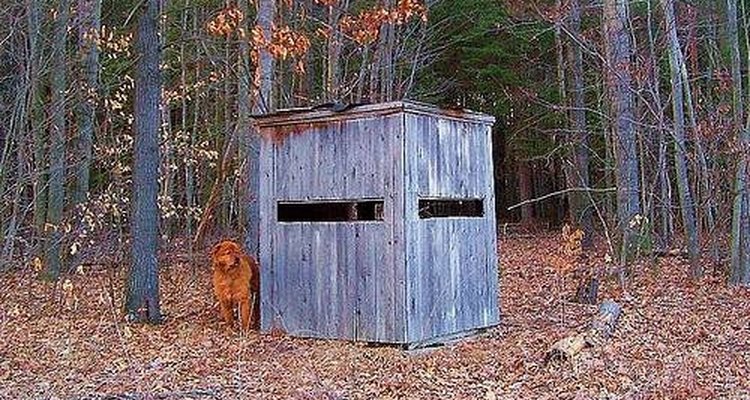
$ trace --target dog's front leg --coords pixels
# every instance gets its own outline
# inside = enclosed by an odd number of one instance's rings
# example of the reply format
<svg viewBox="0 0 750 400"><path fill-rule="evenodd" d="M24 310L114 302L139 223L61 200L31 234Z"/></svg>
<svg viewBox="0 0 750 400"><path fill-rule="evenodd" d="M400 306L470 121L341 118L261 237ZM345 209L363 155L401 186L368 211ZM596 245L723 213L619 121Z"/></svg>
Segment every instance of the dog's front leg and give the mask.
<svg viewBox="0 0 750 400"><path fill-rule="evenodd" d="M250 305L248 300L244 298L239 305L240 309L241 323L241 327L244 332L248 332L250 328Z"/></svg>
<svg viewBox="0 0 750 400"><path fill-rule="evenodd" d="M232 303L231 300L220 301L220 307L222 316L226 324L232 329L234 319Z"/></svg>

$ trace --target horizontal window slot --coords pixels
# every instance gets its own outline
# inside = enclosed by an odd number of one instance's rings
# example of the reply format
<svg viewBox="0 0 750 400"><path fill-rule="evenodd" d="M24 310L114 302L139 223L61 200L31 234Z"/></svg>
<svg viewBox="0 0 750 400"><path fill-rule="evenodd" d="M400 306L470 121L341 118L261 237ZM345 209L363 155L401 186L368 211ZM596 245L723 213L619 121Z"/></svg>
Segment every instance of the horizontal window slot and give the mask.
<svg viewBox="0 0 750 400"><path fill-rule="evenodd" d="M419 219L458 217L484 217L483 199L419 199Z"/></svg>
<svg viewBox="0 0 750 400"><path fill-rule="evenodd" d="M361 201L326 201L304 202L279 202L277 209L277 218L279 222L343 222L366 221L382 221L384 200L363 200Z"/></svg>

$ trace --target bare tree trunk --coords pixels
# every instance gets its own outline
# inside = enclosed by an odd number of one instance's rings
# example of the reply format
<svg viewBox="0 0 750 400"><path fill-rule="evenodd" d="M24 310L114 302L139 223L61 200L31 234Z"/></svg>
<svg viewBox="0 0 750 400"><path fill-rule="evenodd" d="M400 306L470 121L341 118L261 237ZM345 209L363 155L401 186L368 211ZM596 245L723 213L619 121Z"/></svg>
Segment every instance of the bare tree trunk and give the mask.
<svg viewBox="0 0 750 400"><path fill-rule="evenodd" d="M33 194L33 216L36 238L37 252L41 253L43 249L44 228L46 219L47 191L46 170L46 139L43 127L44 115L40 81L42 77L41 70L43 55L41 24L40 20L41 14L39 0L30 0L28 4L28 23L30 70L29 106L30 110L30 128L33 141L33 149L34 169L32 182Z"/></svg>
<svg viewBox="0 0 750 400"><path fill-rule="evenodd" d="M673 220L671 210L672 201L671 186L669 176L669 170L667 162L667 145L665 137L664 114L663 109L660 105L657 109L657 144L658 150L656 172L659 189L658 204L656 207L658 214L657 234L660 247L665 248L670 247L673 234ZM656 59L655 42L653 35L653 22L651 0L647 0L647 7L648 30L649 52L649 71L651 87L652 103L658 105L662 104L659 81L660 76L659 69Z"/></svg>
<svg viewBox="0 0 750 400"><path fill-rule="evenodd" d="M606 56L607 85L612 112L613 128L616 143L615 154L617 168L617 210L619 230L622 236L621 263L627 263L637 252L636 234L630 222L641 213L639 175L639 166L636 145L636 133L634 123L633 102L631 88L631 38L626 26L628 19L628 2L624 0L605 0L603 8L603 22Z"/></svg>
<svg viewBox="0 0 750 400"><path fill-rule="evenodd" d="M393 101L394 71L394 61L393 57L395 42L395 24L387 20L381 27L381 35L383 35L383 45L380 62L380 67L381 77L380 82L381 84L380 101ZM385 0L385 7L390 10L394 5L394 0Z"/></svg>
<svg viewBox="0 0 750 400"><path fill-rule="evenodd" d="M249 253L257 258L258 254L260 235L259 227L260 221L258 196L260 184L259 161L260 142L262 139L257 131L253 130L249 135L247 158L248 195L249 199L244 203L248 204L247 219L247 231L245 239L245 247ZM256 71L255 80L258 84L258 89L255 93L253 108L253 114L267 113L272 111L274 107L272 96L272 91L274 64L274 59L267 49L261 48L259 52L259 61ZM275 14L275 0L259 0L258 5L257 24L264 33L264 37L271 37L272 27Z"/></svg>
<svg viewBox="0 0 750 400"><path fill-rule="evenodd" d="M135 84L135 125L133 179L133 213L131 218L132 264L128 276L126 303L126 311L129 321L138 322L160 323L162 318L160 309L158 265L159 217L158 200L159 183L157 178L159 167L159 131L161 90L162 78L160 69L161 47L158 34L160 14L160 0L147 0L139 22L136 43L137 66Z"/></svg>
<svg viewBox="0 0 750 400"><path fill-rule="evenodd" d="M741 66L737 22L737 1L727 0L727 7L728 37L732 51L732 62L734 121L737 132L740 151L734 186L734 193L731 236L731 260L729 282L735 285L750 286L750 208L748 202L750 202L750 194L748 190L748 164L750 160L748 153L750 146L750 112L747 124L743 129L742 120L744 110L742 92Z"/></svg>
<svg viewBox="0 0 750 400"><path fill-rule="evenodd" d="M99 55L96 43L100 30L101 0L78 0L78 12L82 17L78 33L78 48L82 58L81 68L83 72L78 90L80 95L77 114L78 126L76 178L75 190L73 196L73 204L80 204L86 201L89 191L90 171L93 155L94 125L95 121L96 104L98 96Z"/></svg>
<svg viewBox="0 0 750 400"><path fill-rule="evenodd" d="M326 94L325 98L330 101L333 100L340 100L341 71L340 70L340 59L342 43L342 36L338 26L341 15L348 7L348 0L344 0L336 3L328 7L328 24L331 28L332 32L328 39L327 47L326 68Z"/></svg>
<svg viewBox="0 0 750 400"><path fill-rule="evenodd" d="M569 187L589 188L589 137L586 119L583 70L583 60L581 47L574 43L568 43L568 61L570 68L570 75L571 109L572 133L571 142L572 160L568 162L572 164ZM570 198L571 215L575 218L574 222L583 229L584 235L581 245L585 250L593 246L592 204L587 201L589 194L581 191L574 191ZM569 33L577 37L580 31L581 19L581 8L578 0L572 0L568 3L570 8L569 23Z"/></svg>
<svg viewBox="0 0 750 400"><path fill-rule="evenodd" d="M683 104L685 97L682 71L684 59L677 36L676 22L674 14L673 0L662 0L662 5L664 9L669 43L669 55L671 71L674 141L675 163L677 175L677 182L684 232L686 238L692 273L695 278L701 277L703 273L699 260L699 249L695 211L688 175L685 135L684 131L685 123L684 108Z"/></svg>
<svg viewBox="0 0 750 400"><path fill-rule="evenodd" d="M66 102L67 82L67 54L66 47L70 5L68 0L58 0L57 7L57 13L54 24L53 59L51 86L52 94L52 124L50 134L50 163L49 192L46 221L48 225L45 248L46 279L57 280L62 268L61 256L62 250L61 244L63 227L61 226L64 205L66 160L65 147L67 128L66 118L67 106Z"/></svg>
<svg viewBox="0 0 750 400"><path fill-rule="evenodd" d="M517 164L519 184L518 183L519 191L519 201L522 202L533 198L533 191L531 171L528 164L528 161L518 159ZM534 214L534 205L531 203L522 205L521 210L521 224L524 228L529 229L535 225Z"/></svg>
<svg viewBox="0 0 750 400"><path fill-rule="evenodd" d="M193 107L192 124L189 136L189 156L185 163L185 179L186 201L187 206L190 211L187 216L187 232L189 236L193 236L193 226L194 224L193 211L196 206L196 180L194 163L196 162L193 155L193 152L197 143L200 105L200 96L193 97ZM196 8L192 16L192 33L198 32L199 9ZM197 83L200 80L201 68L200 62L195 62L194 79Z"/></svg>
<svg viewBox="0 0 750 400"><path fill-rule="evenodd" d="M250 148L250 115L252 103L250 85L250 81L252 74L250 60L250 50L248 42L241 39L239 44L238 91L237 96L238 112L236 130L234 134L238 136L238 141L240 150L239 155L240 159L246 162L249 160ZM241 0L239 8L243 16L242 29L246 32L250 32L251 26L249 18L249 10L247 2ZM245 204L249 203L250 195L247 191L250 186L244 185L245 187L239 190L242 194L241 201ZM249 210L245 207L241 207L239 210L241 214L240 221L249 221L246 214ZM247 177L238 180L243 182Z"/></svg>
<svg viewBox="0 0 750 400"><path fill-rule="evenodd" d="M714 195L711 187L709 165L704 146L703 139L699 136L691 87L686 63L683 59L681 71L681 75L685 94L685 99L690 129L693 134L699 170L696 172L699 183L696 190L696 198L698 204L705 204L705 209L703 209L704 218L696 217L696 226L699 233L702 225L701 220L707 225L708 234L712 237L716 234L715 229L715 206ZM711 249L714 260L719 260L718 247L715 241L712 240ZM700 208L694 212L697 214Z"/></svg>
<svg viewBox="0 0 750 400"><path fill-rule="evenodd" d="M188 93L187 88L187 68L185 44L186 37L189 34L187 25L189 0L185 0L181 14L181 21L182 35L180 43L180 82L181 92L180 133L181 131L180 139L184 140L188 131L188 104L187 97ZM189 212L183 213L185 220L185 232L181 232L191 237L192 231L191 218ZM184 203L189 207L190 200L187 199L188 193L188 177L186 174L185 179L185 194L186 198ZM183 165L186 167L191 160L183 159ZM190 191L192 192L192 187Z"/></svg>

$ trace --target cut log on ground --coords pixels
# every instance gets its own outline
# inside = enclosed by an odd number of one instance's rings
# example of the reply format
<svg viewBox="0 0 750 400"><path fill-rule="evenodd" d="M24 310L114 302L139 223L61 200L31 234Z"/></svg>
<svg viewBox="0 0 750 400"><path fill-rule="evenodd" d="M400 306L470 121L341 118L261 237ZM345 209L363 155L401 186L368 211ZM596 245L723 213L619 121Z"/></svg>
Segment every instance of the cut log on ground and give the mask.
<svg viewBox="0 0 750 400"><path fill-rule="evenodd" d="M585 348L600 345L607 341L612 335L621 313L621 308L618 304L611 300L605 300L599 307L597 314L586 331L572 335L560 340L553 345L547 353L545 362L549 362L553 360L563 360L572 361L575 356Z"/></svg>

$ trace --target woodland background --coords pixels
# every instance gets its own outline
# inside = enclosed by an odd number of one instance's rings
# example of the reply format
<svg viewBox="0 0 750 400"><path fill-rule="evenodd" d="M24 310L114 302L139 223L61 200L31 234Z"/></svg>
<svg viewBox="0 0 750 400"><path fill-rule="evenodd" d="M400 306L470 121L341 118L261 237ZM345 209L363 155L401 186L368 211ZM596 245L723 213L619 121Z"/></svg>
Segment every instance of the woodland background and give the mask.
<svg viewBox="0 0 750 400"><path fill-rule="evenodd" d="M200 247L206 235L244 237L253 209L242 205L252 200L255 145L250 115L282 108L316 105L333 101L352 103L415 99L449 107L464 107L496 115L494 148L499 221L521 223L524 227L557 226L564 221L584 228L586 248L597 234L605 238L612 256L624 265L633 255L669 250L677 239L688 253L696 276L701 276L702 256L725 269L732 282L750 284L750 250L747 185L748 28L744 1L502 1L332 0L232 2L208 1L141 2L88 0L10 1L2 10L0 69L0 184L3 269L37 260L51 278L93 256L86 252L113 254L122 261L130 256L128 227L139 204L135 195L152 184L134 180L136 168L158 176L157 193L159 242L187 237ZM155 93L140 99L146 113L138 113L138 61L148 64L150 48L160 76L143 83ZM139 115L159 148L143 159L136 138ZM154 16L154 36L138 35L137 22ZM158 95L156 111L145 106Z"/></svg>
<svg viewBox="0 0 750 400"><path fill-rule="evenodd" d="M306 398L367 398L412 394L427 398L535 397L572 398L645 396L654 398L747 396L750 353L746 286L750 285L750 197L747 189L750 134L750 13L744 0L505 0L171 0L5 0L0 11L0 273L0 397L121 393L114 398L258 396ZM252 254L257 244L257 142L251 115L334 102L362 103L410 99L451 107L464 107L494 115L493 148L500 239L502 325L479 339L414 358L397 351L263 335L245 340L220 333L206 277L206 250L218 237L242 240ZM623 304L624 318L612 342L568 370L546 369L539 356L565 332L585 324L592 310L568 301L580 279L601 279L601 292ZM583 229L580 247L547 234L565 223ZM163 322L160 326L122 324L123 307L128 321Z"/></svg>

